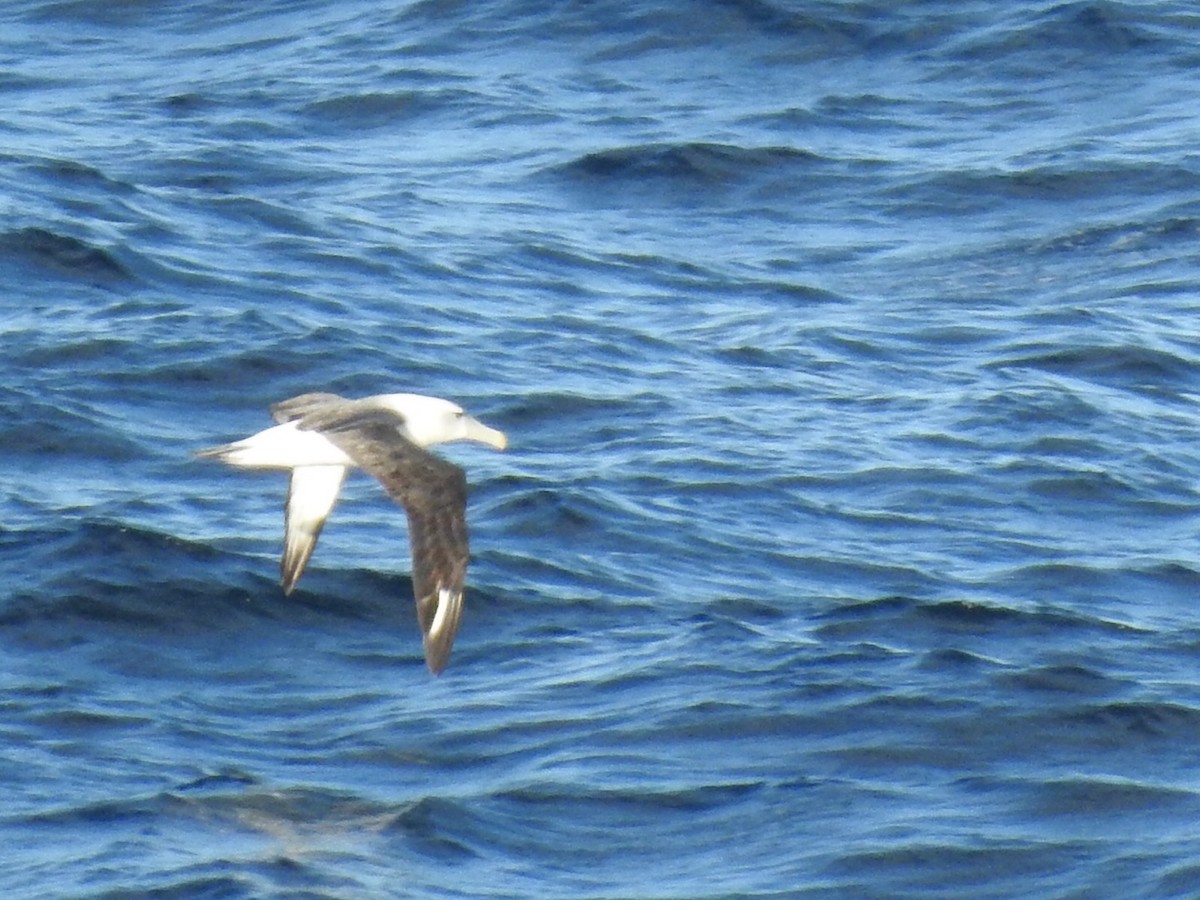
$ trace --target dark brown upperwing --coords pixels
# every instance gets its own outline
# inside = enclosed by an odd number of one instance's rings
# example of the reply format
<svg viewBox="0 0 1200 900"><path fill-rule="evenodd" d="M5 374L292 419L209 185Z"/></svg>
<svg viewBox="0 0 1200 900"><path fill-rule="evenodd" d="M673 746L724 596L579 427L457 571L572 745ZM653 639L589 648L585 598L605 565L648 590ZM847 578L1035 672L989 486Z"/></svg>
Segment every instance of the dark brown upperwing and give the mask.
<svg viewBox="0 0 1200 900"><path fill-rule="evenodd" d="M437 675L446 664L461 616L463 591L469 555L468 534L465 515L467 494L465 473L459 467L432 454L403 437L396 428L394 418L387 424L364 416L357 425L321 432L354 460L357 465L378 479L390 496L402 504L407 512L412 559L412 579L428 668ZM439 620L439 605L446 604Z"/></svg>

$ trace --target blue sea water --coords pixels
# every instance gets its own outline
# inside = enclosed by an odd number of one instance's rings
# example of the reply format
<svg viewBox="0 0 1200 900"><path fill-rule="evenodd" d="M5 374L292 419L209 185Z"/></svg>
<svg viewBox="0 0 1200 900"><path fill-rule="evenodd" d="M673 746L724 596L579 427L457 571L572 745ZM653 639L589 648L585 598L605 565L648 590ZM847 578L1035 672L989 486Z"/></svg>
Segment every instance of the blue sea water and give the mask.
<svg viewBox="0 0 1200 900"><path fill-rule="evenodd" d="M1196 10L1183 2L520 2L442 3L14 0L0 8L0 830L0 889L5 897L339 898L1200 897L1200 333L1200 84ZM413 608L404 517L369 477L352 478L297 593L284 598L277 583L285 478L194 461L192 452L266 427L269 403L312 389L360 395L407 390L449 397L510 436L509 452L446 447L472 480L468 609L446 674L427 674Z"/></svg>

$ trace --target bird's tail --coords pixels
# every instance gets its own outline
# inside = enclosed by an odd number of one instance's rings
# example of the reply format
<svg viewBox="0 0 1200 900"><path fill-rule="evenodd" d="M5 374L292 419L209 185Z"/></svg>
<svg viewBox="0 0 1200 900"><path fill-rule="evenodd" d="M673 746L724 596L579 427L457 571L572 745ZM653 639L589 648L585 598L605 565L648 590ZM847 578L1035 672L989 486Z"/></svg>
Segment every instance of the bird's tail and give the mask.
<svg viewBox="0 0 1200 900"><path fill-rule="evenodd" d="M300 431L294 423L287 423L269 428L236 442L198 451L197 457L216 459L233 466L245 468L287 470L303 466L337 465L344 466L351 464L349 457L316 431Z"/></svg>
<svg viewBox="0 0 1200 900"><path fill-rule="evenodd" d="M296 458L291 445L296 441L298 432L293 426L277 426L234 442L200 450L195 455L200 458L215 459L232 466L247 468L290 468L295 465L309 463L306 459Z"/></svg>
<svg viewBox="0 0 1200 900"><path fill-rule="evenodd" d="M249 449L245 445L245 440L203 449L195 452L194 457L201 459L214 459L235 466L254 466L255 462Z"/></svg>

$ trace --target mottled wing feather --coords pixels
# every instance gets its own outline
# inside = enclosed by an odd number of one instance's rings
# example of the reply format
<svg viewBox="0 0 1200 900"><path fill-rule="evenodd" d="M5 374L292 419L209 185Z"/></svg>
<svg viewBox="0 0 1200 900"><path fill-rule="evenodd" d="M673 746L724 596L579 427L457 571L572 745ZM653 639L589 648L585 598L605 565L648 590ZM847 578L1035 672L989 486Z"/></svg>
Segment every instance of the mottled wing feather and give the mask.
<svg viewBox="0 0 1200 900"><path fill-rule="evenodd" d="M311 394L302 396L278 405L281 413L289 417L284 421L295 421L300 429L306 431L317 431L328 437L340 432L348 433L362 432L375 426L383 426L393 433L404 424L404 417L392 408L379 404L373 397L357 400L347 400L333 395ZM383 436L389 432L379 431L378 435Z"/></svg>
<svg viewBox="0 0 1200 900"><path fill-rule="evenodd" d="M410 542L413 554L413 581L418 617L422 630L427 663L433 672L438 673L445 667L461 617L465 579L469 556L469 540L465 517L466 493L465 477L460 469L435 457L429 456L444 466L437 480L428 482L424 489L410 495L405 505L408 516Z"/></svg>
<svg viewBox="0 0 1200 900"><path fill-rule="evenodd" d="M356 426L321 432L354 460L356 464L379 480L389 495L403 505L407 513L413 561L413 585L428 667L437 675L445 667L461 617L463 589L469 556L468 535L465 516L467 494L465 474L460 468L416 446L399 434L394 417L390 424L364 416Z"/></svg>
<svg viewBox="0 0 1200 900"><path fill-rule="evenodd" d="M329 407L353 402L332 393L325 393L316 392L303 394L274 404L269 409L276 424L282 424L299 419L323 407Z"/></svg>

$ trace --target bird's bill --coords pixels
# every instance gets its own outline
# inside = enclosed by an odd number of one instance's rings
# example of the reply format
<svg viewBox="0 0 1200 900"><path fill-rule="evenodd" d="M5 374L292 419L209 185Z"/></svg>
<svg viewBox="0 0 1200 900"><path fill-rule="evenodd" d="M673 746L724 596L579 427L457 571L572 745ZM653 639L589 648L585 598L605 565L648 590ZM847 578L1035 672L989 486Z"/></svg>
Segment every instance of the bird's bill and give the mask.
<svg viewBox="0 0 1200 900"><path fill-rule="evenodd" d="M501 431L493 429L470 417L466 417L465 421L466 429L465 435L466 439L490 445L498 450L505 450L508 444L506 435Z"/></svg>

